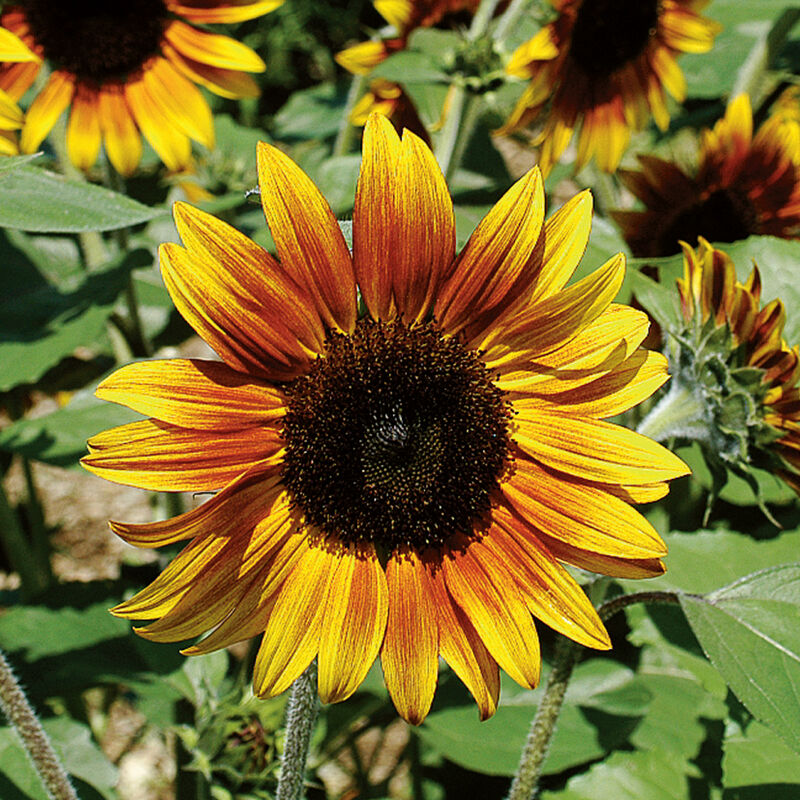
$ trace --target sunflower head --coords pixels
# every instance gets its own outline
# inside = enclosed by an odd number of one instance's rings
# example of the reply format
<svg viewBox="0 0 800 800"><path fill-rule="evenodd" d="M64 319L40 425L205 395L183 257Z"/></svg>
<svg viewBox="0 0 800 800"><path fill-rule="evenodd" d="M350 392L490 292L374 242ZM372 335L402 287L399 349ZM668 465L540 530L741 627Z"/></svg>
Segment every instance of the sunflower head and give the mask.
<svg viewBox="0 0 800 800"><path fill-rule="evenodd" d="M255 636L263 637L253 671L256 693L270 697L286 689L316 657L322 700L333 703L351 696L379 655L389 693L403 718L419 724L432 704L441 655L471 690L485 719L497 709L500 667L525 687L537 684L541 662L534 618L591 648L610 648L609 637L591 602L563 563L625 578L661 575L665 544L633 504L663 497L669 480L687 472L686 465L659 444L607 420L642 401L667 380L665 357L639 348L648 328L646 314L612 302L625 274L621 253L574 285L566 286L585 250L591 224L591 196L584 191L545 220L543 180L536 167L509 189L457 254L454 210L444 177L427 145L408 130L400 137L386 117L374 113L367 122L352 221L352 250L320 191L287 155L264 143L258 149L260 196L278 259L223 222L181 203L174 217L183 245L168 242L160 250L163 278L179 310L222 359L142 362L126 366L100 384L98 396L136 409L151 418L94 436L83 465L100 476L146 488L215 493L207 502L174 519L145 525L112 524L128 542L148 547L186 540L187 546L155 582L113 610L121 617L151 620L137 632L156 641L180 641L212 631L183 652L200 654Z"/></svg>
<svg viewBox="0 0 800 800"><path fill-rule="evenodd" d="M756 265L745 283L738 282L731 258L701 238L696 250L683 243L684 275L678 282L681 321L672 331L673 393L690 392L694 401L687 404L698 412L684 428L673 433L699 441L714 476L717 490L724 484L728 469L745 478L755 487L750 468L754 466L774 472L785 479L795 490L800 489L798 470L800 466L800 392L800 358L797 347L790 348L783 338L785 311L780 299L761 305L761 278Z"/></svg>

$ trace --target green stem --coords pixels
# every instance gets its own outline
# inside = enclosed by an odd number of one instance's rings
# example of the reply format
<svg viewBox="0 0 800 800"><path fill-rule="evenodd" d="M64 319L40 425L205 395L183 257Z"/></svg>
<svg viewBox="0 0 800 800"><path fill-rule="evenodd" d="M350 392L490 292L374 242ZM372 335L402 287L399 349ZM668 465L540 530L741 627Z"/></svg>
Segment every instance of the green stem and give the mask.
<svg viewBox="0 0 800 800"><path fill-rule="evenodd" d="M610 600L601 605L598 609L598 613L603 622L621 610L631 605L638 603L665 605L680 605L680 595L672 592L660 591L646 591L617 597Z"/></svg>
<svg viewBox="0 0 800 800"><path fill-rule="evenodd" d="M513 0L502 15L493 33L493 37L495 41L502 43L512 30L517 23L520 17L530 3L530 0Z"/></svg>
<svg viewBox="0 0 800 800"><path fill-rule="evenodd" d="M0 650L0 708L17 733L41 780L53 800L79 800L71 784L66 771L60 762L49 739L19 684L16 680L4 654Z"/></svg>
<svg viewBox="0 0 800 800"><path fill-rule="evenodd" d="M466 37L474 41L486 32L499 4L499 0L482 0L474 16Z"/></svg>
<svg viewBox="0 0 800 800"><path fill-rule="evenodd" d="M22 454L21 458L27 493L27 509L32 543L33 555L37 571L45 587L51 584L53 577L50 559L51 549L44 516L30 460Z"/></svg>
<svg viewBox="0 0 800 800"><path fill-rule="evenodd" d="M366 87L367 75L354 75L350 85L341 122L333 148L332 155L337 156L346 155L351 149L356 129L350 120L351 113L356 104L363 94Z"/></svg>
<svg viewBox="0 0 800 800"><path fill-rule="evenodd" d="M637 428L639 433L660 442L676 437L684 437L701 441L707 438L707 427L705 423L705 408L693 390L673 377L673 382L669 391L647 415Z"/></svg>
<svg viewBox="0 0 800 800"><path fill-rule="evenodd" d="M0 541L13 569L20 575L22 599L28 599L44 589L47 584L44 576L40 574L35 560L30 558L30 546L14 510L10 504L2 483L0 483Z"/></svg>
<svg viewBox="0 0 800 800"><path fill-rule="evenodd" d="M557 642L553 665L545 688L544 695L538 707L523 749L517 773L514 778L507 800L531 800L535 795L545 759L548 752L557 721L572 672L582 652L580 646L571 640L560 635Z"/></svg>
<svg viewBox="0 0 800 800"><path fill-rule="evenodd" d="M311 736L315 725L319 704L316 682L317 666L313 662L292 685L287 710L285 741L276 796L276 800L302 800L305 774Z"/></svg>

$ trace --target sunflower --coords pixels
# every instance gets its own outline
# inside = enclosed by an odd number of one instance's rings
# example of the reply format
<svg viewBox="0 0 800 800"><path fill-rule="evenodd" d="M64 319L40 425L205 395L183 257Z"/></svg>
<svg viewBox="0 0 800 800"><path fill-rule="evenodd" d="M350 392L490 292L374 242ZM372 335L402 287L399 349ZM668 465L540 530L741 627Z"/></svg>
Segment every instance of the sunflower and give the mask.
<svg viewBox="0 0 800 800"><path fill-rule="evenodd" d="M674 58L684 52L702 53L711 49L719 25L698 15L709 0L552 0L558 17L515 51L506 67L507 73L530 81L501 132L515 131L543 116L543 128L534 143L541 144L540 164L545 176L564 151L580 125L575 166L579 169L595 157L600 168L610 173L616 170L633 130L643 129L651 115L662 131L670 124L664 90L680 102L685 98L687 84Z"/></svg>
<svg viewBox="0 0 800 800"><path fill-rule="evenodd" d="M613 213L634 254L643 257L667 256L680 251L679 241L696 241L700 235L711 241L730 242L756 234L793 238L800 234L800 137L798 123L782 105L753 135L753 119L748 95L740 95L729 105L723 118L710 130L702 131L700 163L692 176L674 163L650 156L639 156L642 172L620 171L623 182L645 205L645 211L618 211Z"/></svg>
<svg viewBox="0 0 800 800"><path fill-rule="evenodd" d="M175 220L184 245L163 244L160 253L163 278L181 314L223 359L142 362L123 367L99 385L98 395L152 417L92 437L83 465L101 477L153 490L218 492L206 503L173 519L149 524L112 523L112 529L131 544L150 548L188 539L187 546L154 582L113 610L122 618L156 620L137 631L153 641L178 641L214 630L183 653L202 654L257 635L262 637L254 669L254 690L263 697L281 693L317 657L320 695L325 702L342 701L355 691L379 654L390 697L405 720L419 724L430 709L441 654L472 692L485 719L498 706L499 667L528 688L540 679L539 643L532 616L582 644L608 649L609 637L586 595L560 561L615 576L646 577L663 573L664 544L649 523L628 504L662 498L669 480L688 471L680 459L647 438L605 421L651 394L666 379L665 358L638 348L649 327L645 314L611 302L623 280L624 258L619 254L587 278L563 288L584 253L591 222L591 197L583 191L545 222L542 178L536 167L507 191L456 256L453 205L431 151L410 131L400 139L387 119L375 113L366 126L354 211L352 255L322 194L286 154L264 143L258 149L260 193L280 262L224 222L184 204L175 204Z"/></svg>
<svg viewBox="0 0 800 800"><path fill-rule="evenodd" d="M696 251L684 243L684 277L677 281L684 328L677 332L676 341L681 343L673 359L677 367L674 387L691 387L702 415L698 437L712 469L729 468L747 478L751 464L775 472L800 494L800 348L788 346L782 335L786 316L783 304L778 298L761 306L761 278L756 265L744 285L737 280L735 268L730 257L701 238Z"/></svg>
<svg viewBox="0 0 800 800"><path fill-rule="evenodd" d="M18 5L5 6L0 17L2 28L18 36L52 71L29 108L21 135L20 150L33 153L51 130L61 113L71 105L67 134L67 149L70 160L81 169L88 169L96 162L102 141L109 159L117 171L125 176L135 170L142 156L141 132L167 167L176 173L191 167L191 139L213 148L214 132L211 111L195 83L229 99L258 95L258 88L247 72L262 72L266 65L254 51L233 39L202 30L187 23L232 23L260 16L279 6L284 0L120 0L114 3L97 0L75 0L66 4L49 0L26 0ZM4 54L0 69L0 88L17 100L33 85L42 64Z"/></svg>
<svg viewBox="0 0 800 800"><path fill-rule="evenodd" d="M18 152L16 139L12 131L19 130L22 126L24 117L22 112L12 97L0 88L0 155L12 155ZM16 36L9 31L0 28L0 59L21 62L38 62L39 58Z"/></svg>

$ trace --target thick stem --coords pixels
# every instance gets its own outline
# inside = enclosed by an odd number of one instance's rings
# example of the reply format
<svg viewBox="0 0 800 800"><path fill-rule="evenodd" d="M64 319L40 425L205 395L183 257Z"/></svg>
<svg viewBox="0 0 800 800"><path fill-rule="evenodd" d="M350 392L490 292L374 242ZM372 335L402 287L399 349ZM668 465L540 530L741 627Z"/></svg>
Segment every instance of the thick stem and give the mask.
<svg viewBox="0 0 800 800"><path fill-rule="evenodd" d="M612 599L601 605L598 609L598 614L603 621L608 619L621 610L631 605L638 603L666 605L679 605L680 601L680 597L677 593L662 591L646 591L617 597Z"/></svg>
<svg viewBox="0 0 800 800"><path fill-rule="evenodd" d="M493 34L495 41L502 43L512 30L517 23L520 17L530 3L530 0L512 0L512 1L502 15Z"/></svg>
<svg viewBox="0 0 800 800"><path fill-rule="evenodd" d="M354 75L348 92L341 122L333 148L332 155L337 156L345 155L350 151L355 134L355 128L350 119L353 109L364 92L367 80L365 75Z"/></svg>
<svg viewBox="0 0 800 800"><path fill-rule="evenodd" d="M79 800L71 784L66 771L61 764L47 736L19 684L16 680L2 651L0 651L0 708L19 736L27 753L50 796L56 800Z"/></svg>
<svg viewBox="0 0 800 800"><path fill-rule="evenodd" d="M9 501L2 483L0 483L0 542L13 568L19 575L21 583L21 591L23 599L28 599L43 590L47 584L47 576L41 574L37 568L37 561L30 557L30 544Z"/></svg>
<svg viewBox="0 0 800 800"><path fill-rule="evenodd" d="M564 637L559 637L552 668L545 689L544 695L534 717L521 757L517 773L514 778L507 800L531 800L535 795L544 762L550 746L571 674L581 654L581 647L571 640Z"/></svg>
<svg viewBox="0 0 800 800"><path fill-rule="evenodd" d="M316 684L317 668L313 662L292 685L287 708L286 735L276 796L276 800L302 800L304 780L311 737L319 708L319 703Z"/></svg>
<svg viewBox="0 0 800 800"><path fill-rule="evenodd" d="M675 437L683 437L701 441L707 438L707 428L705 422L705 409L696 394L690 387L683 385L674 378L669 391L656 405L641 422L637 429L639 433L660 442Z"/></svg>

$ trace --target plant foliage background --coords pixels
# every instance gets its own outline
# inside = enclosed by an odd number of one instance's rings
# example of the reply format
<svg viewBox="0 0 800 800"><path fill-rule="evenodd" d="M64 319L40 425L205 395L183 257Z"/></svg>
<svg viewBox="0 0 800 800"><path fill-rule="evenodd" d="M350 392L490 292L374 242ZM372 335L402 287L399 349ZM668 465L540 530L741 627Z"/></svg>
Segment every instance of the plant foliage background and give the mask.
<svg viewBox="0 0 800 800"><path fill-rule="evenodd" d="M162 563L125 551L110 567L112 579L68 580L55 569L53 536L70 523L43 511L53 490L69 496L89 435L136 418L132 412L93 399L93 387L116 365L157 352L173 354L195 346L162 285L155 257L157 244L177 238L168 209L182 187L165 176L154 153L148 152L137 175L115 189L105 188L102 163L87 176L66 176L49 140L39 154L0 159L0 463L7 489L0 502L2 586L0 640L84 800L271 798L282 744L284 698L260 702L249 694L250 653L246 647L186 660L176 646L146 643L106 610L156 575ZM615 648L578 665L547 760L541 796L546 800L789 800L800 796L800 509L794 493L766 472L757 478L778 528L763 515L749 486L734 477L703 523L710 477L694 449L680 449L696 474L675 484L667 499L645 509L669 547L666 576L646 583L598 581L588 587L596 603L625 591L680 591L680 606L631 606L608 622ZM272 14L235 27L236 36L257 50L268 64L259 101L212 99L218 148L197 151L198 181L210 194L201 204L269 248L271 244L260 210L246 195L255 185L255 142L266 139L286 150L310 174L343 221L352 211L361 133L346 122L352 77L335 64L334 54L384 24L368 1L289 0ZM416 730L397 719L376 666L353 699L323 709L313 744L310 799L504 797L542 690L524 691L504 677L500 710L484 724L462 684L443 666L433 711ZM797 83L800 66L800 28L775 45L773 30L794 5L788 0L713 0L704 13L724 26L711 54L682 57L690 95L664 135L651 126L636 136L623 164L635 166L633 152L691 156L695 130L720 118L728 98L744 89L765 96L776 86ZM493 138L521 88L493 77L482 86L476 125L452 180L460 245L508 185L535 161L535 153L513 138ZM376 68L374 75L402 83L435 138L449 88L459 77L460 30L422 30L412 35L408 47ZM790 345L800 341L800 241L754 237L727 247L743 280L755 257L763 274L764 298L783 298ZM622 195L613 178L558 165L547 180L551 213L575 188L594 187L597 212L589 248L575 281L627 246L607 211ZM44 800L46 795L12 731L0 729L0 796L5 800ZM630 301L640 268L655 264L670 291L683 263L677 258L632 262L620 302ZM537 31L543 7L535 3L508 41L494 43L500 57ZM132 288L138 298L143 337L131 329L125 297ZM175 498L144 500L144 515L175 513ZM545 673L556 637L542 627ZM112 534L73 530L69 541ZM117 516L111 492L106 516Z"/></svg>

